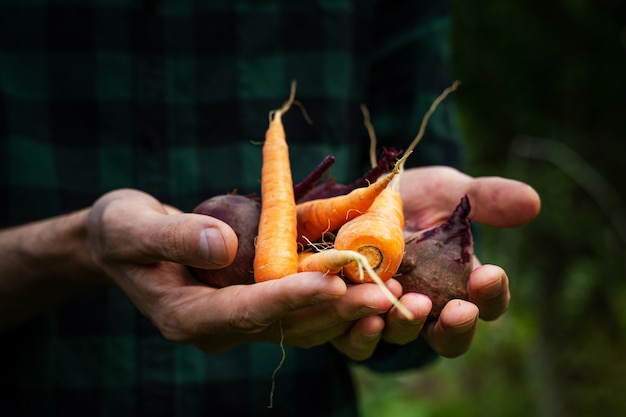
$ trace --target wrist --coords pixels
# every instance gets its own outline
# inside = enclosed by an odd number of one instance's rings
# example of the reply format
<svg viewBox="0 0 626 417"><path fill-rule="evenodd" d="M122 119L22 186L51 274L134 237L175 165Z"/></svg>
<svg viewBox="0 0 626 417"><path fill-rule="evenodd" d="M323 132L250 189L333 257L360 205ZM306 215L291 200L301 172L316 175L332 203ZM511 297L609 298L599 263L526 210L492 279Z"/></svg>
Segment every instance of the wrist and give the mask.
<svg viewBox="0 0 626 417"><path fill-rule="evenodd" d="M91 259L87 242L87 233L86 220L89 208L76 212L0 231L0 251L3 255L0 259L0 328L6 328L17 324L37 314L48 310L65 301L98 287L109 284L108 280Z"/></svg>
<svg viewBox="0 0 626 417"><path fill-rule="evenodd" d="M34 230L24 235L21 246L24 259L30 267L38 270L31 270L29 275L36 276L41 268L47 276L59 282L65 282L74 286L87 288L110 283L103 273L96 265L92 258L88 241L87 220L90 209L85 209L33 224Z"/></svg>

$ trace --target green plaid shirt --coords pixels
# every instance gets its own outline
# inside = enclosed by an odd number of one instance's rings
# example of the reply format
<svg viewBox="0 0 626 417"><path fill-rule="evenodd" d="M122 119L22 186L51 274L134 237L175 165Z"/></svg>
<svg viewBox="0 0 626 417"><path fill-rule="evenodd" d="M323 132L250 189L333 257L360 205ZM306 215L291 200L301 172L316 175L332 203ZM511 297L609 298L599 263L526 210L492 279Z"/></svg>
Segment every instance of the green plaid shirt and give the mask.
<svg viewBox="0 0 626 417"><path fill-rule="evenodd" d="M381 146L406 147L417 132L422 116L432 101L450 82L447 61L448 4L440 1L328 1L50 0L1 0L0 5L0 189L0 228L23 223L88 206L101 194L120 187L134 187L150 193L165 202L188 211L204 198L237 189L242 193L259 193L260 149L270 110L279 107L288 95L290 80L298 80L297 96L314 122L310 125L296 108L284 117L295 181L302 179L328 153L337 157L332 173L341 182L354 181L367 167L369 142L358 104L368 104ZM281 356L277 345L253 344L214 356L165 340L119 291L110 289L80 297L15 329L0 334L0 405L3 415L56 416L233 416L238 415L355 416L357 407L346 360L327 345L309 349L288 348L285 364L277 374L274 409L267 409L272 373ZM459 152L451 100L445 101L431 120L426 137L410 161L415 164L459 164ZM422 340L403 347L381 345L368 364L381 372L421 366L435 356Z"/></svg>

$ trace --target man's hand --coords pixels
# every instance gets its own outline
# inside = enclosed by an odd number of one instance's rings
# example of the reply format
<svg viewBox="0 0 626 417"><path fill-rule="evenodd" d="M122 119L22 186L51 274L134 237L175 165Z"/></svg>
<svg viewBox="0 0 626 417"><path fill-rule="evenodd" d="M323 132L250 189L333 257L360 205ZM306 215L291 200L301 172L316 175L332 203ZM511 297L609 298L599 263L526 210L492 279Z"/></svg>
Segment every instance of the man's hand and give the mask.
<svg viewBox="0 0 626 417"><path fill-rule="evenodd" d="M217 268L226 266L234 259L238 242L234 231L225 223L205 215L184 213L163 205L148 194L134 190L118 190L105 195L95 203L88 217L87 245L98 268L128 296L142 313L150 319L166 338L177 342L194 344L206 351L216 353L250 341L278 341L281 328L290 343L302 345L323 343L343 325L334 308L326 309L326 313L314 309L318 305L342 297L347 291L345 283L337 276L325 276L321 273L303 273L277 280L251 285L240 285L217 289L205 285L193 278L186 265L205 268ZM302 320L289 328L290 321L286 319L283 328L281 320L289 314L308 307L314 307L312 314L298 314ZM352 320L361 316L347 315Z"/></svg>
<svg viewBox="0 0 626 417"><path fill-rule="evenodd" d="M426 296L413 293L406 294L399 299L415 314L416 320L409 321L393 307L383 316L371 316L360 320L345 334L333 342L343 352L354 358L365 359L373 353L379 340L383 339L391 343L404 344L414 340L421 333L436 352L445 357L454 357L465 353L471 345L479 317L485 320L495 320L507 310L510 298L508 276L502 268L494 265L483 265L475 258L474 267L468 281L469 300L452 300L447 304L436 322L425 322L432 304ZM498 177L483 177L473 178L449 167L427 167L407 170L403 173L400 189L403 198L407 227L414 230L432 227L446 221L464 194L468 194L472 207L470 218L474 221L496 227L517 227L527 223L536 217L540 209L540 199L533 188L517 181ZM398 283L392 280L387 285L398 296L402 293Z"/></svg>
<svg viewBox="0 0 626 417"><path fill-rule="evenodd" d="M530 222L538 215L540 208L540 198L534 189L528 185L514 180L497 177L481 177L473 178L449 167L427 167L407 170L403 176L400 188L405 202L406 226L412 229L420 229L432 227L446 220L463 195L467 194L472 208L469 217L473 221L494 227L518 227ZM468 281L469 301L455 300L448 302L436 323L429 323L424 330L424 336L432 347L443 356L454 357L462 354L468 350L471 344L479 317L485 320L494 320L507 310L510 298L508 276L502 268L492 265L481 265L475 258L474 267Z"/></svg>

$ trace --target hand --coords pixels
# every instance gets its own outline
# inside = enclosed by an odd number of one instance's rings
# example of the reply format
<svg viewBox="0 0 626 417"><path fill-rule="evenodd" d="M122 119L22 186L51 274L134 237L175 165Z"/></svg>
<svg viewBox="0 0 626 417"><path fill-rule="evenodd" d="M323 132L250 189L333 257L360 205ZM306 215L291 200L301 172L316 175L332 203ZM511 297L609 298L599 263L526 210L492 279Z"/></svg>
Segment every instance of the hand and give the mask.
<svg viewBox="0 0 626 417"><path fill-rule="evenodd" d="M392 343L403 344L414 340L421 332L433 349L443 356L454 357L462 354L468 350L471 344L479 317L485 320L494 320L507 310L510 297L507 275L502 268L492 265L482 265L475 258L475 267L468 281L469 301L453 300L446 305L437 322L425 324L431 305L430 300L423 295L410 293L402 296L401 301L415 314L416 320L408 321L393 307L384 317L368 317L359 321L342 339L341 351L357 353L364 359L372 354L379 340L383 338ZM449 167L429 167L406 170L402 177L400 189L405 205L406 226L412 229L428 228L439 224L446 220L463 195L468 194L472 207L470 218L475 221L497 227L516 227L527 223L536 217L540 208L540 198L532 187L514 180L496 177L485 177L473 178ZM393 280L387 284L398 296L401 292ZM370 335L369 340L363 335Z"/></svg>
<svg viewBox="0 0 626 417"><path fill-rule="evenodd" d="M348 297L341 307L332 305L321 312L318 306L342 296L347 292L345 283L337 277L314 273L298 274L278 280L251 285L240 285L217 289L202 284L193 278L185 265L209 268L223 267L233 261L237 246L237 238L231 228L221 221L204 215L185 213L163 205L151 196L135 190L118 190L105 195L96 202L88 215L87 244L98 269L127 295L142 313L150 319L166 338L177 342L194 344L207 352L216 353L250 341L278 341L282 321L285 317L284 335L292 344L318 344L326 341L344 326L341 316L354 320L351 306L343 307L351 301ZM288 326L297 322L286 318L292 312L302 320L298 325ZM306 314L301 311L310 306L313 313Z"/></svg>
<svg viewBox="0 0 626 417"><path fill-rule="evenodd" d="M534 189L528 185L517 181L498 177L471 177L449 167L429 167L407 170L402 178L400 189L405 201L406 224L408 228L415 229L429 228L446 220L463 195L467 194L472 208L469 217L474 221L495 227L516 227L526 224L536 217L540 209L540 198ZM471 274L468 283L469 301L453 300L446 305L437 322L427 324L424 330L424 336L432 347L443 356L452 357L460 355L469 349L474 335L478 318L486 320L494 320L504 313L508 307L510 297L507 274L499 266L489 265L482 266L475 258L475 268Z"/></svg>

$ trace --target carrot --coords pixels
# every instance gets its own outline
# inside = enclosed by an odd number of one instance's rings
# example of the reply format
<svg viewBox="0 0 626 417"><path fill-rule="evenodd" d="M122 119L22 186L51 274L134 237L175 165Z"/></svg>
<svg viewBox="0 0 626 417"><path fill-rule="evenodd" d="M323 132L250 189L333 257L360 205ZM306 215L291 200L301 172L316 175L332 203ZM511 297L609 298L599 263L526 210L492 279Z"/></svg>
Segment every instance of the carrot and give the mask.
<svg viewBox="0 0 626 417"><path fill-rule="evenodd" d="M378 181L366 187L358 188L344 195L308 201L297 205L298 242L304 245L322 238L325 232L334 231L350 220L360 215L369 209L379 194L384 190L399 171L398 169L400 162L398 162L392 171ZM401 161L409 155L407 154Z"/></svg>
<svg viewBox="0 0 626 417"><path fill-rule="evenodd" d="M404 257L405 241L403 233L404 223L403 207L401 197L393 183L380 194L367 212L347 223L339 229L335 239L335 248L355 250L367 257L369 262L381 279L386 280L392 277L397 271ZM423 118L418 134L409 146L403 159L399 161L400 176L403 170L407 155L411 153L423 137L428 120L438 106L449 94L457 89L460 82L456 80L452 85L444 90L435 100ZM353 264L343 268L344 275L353 282L358 282L362 280L358 266ZM364 111L365 121L371 139L375 144L375 138L373 128L370 123L369 114Z"/></svg>
<svg viewBox="0 0 626 417"><path fill-rule="evenodd" d="M312 271L316 271L331 274L338 274L342 269L349 265L356 265L358 269L358 273L361 277L360 282L364 282L365 278L363 273L367 273L371 280L377 284L383 293L393 304L398 310L410 320L414 319L413 314L394 296L371 266L366 256L352 250L340 250L332 248L314 252L307 251L300 253L299 272Z"/></svg>
<svg viewBox="0 0 626 417"><path fill-rule="evenodd" d="M261 212L256 243L254 262L254 277L256 282L278 279L298 272L298 249L297 242L296 207L288 149L285 132L281 117L290 107L294 100L296 83L292 83L291 93L287 102L279 109L274 111L268 128L265 135L265 140L262 151L261 194Z"/></svg>
<svg viewBox="0 0 626 417"><path fill-rule="evenodd" d="M399 192L393 187L388 186L376 199L366 213L351 220L341 227L336 235L334 244L336 249L353 250L364 255L382 280L389 280L397 271L404 256L405 242L403 233L404 219L402 202ZM398 163L401 174L407 157L411 153L423 137L428 120L440 102L444 100L446 96L457 89L459 82L455 81L452 86L443 91L435 100L423 118L418 134L409 146L404 157ZM364 122L370 137L370 158L374 169L376 164L375 154L376 138L367 107L362 104L361 109L364 116ZM353 282L363 282L362 269L356 264L348 264L343 269L343 274Z"/></svg>
<svg viewBox="0 0 626 417"><path fill-rule="evenodd" d="M387 186L380 194L367 212L343 225L337 233L334 244L336 249L353 250L365 256L372 267L383 281L390 279L396 272L402 260L404 253L404 238L403 234L404 218L402 207L402 203L399 192ZM357 264L350 264L343 268L344 275L353 282L362 282L363 278ZM365 277L365 281L371 280L372 277Z"/></svg>

